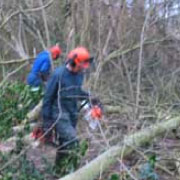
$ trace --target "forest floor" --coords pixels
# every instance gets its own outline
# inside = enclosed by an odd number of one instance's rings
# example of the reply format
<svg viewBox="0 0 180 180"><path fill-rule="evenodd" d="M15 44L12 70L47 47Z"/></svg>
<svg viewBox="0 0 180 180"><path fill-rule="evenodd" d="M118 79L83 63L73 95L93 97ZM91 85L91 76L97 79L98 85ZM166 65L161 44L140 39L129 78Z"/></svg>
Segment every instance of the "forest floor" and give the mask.
<svg viewBox="0 0 180 180"><path fill-rule="evenodd" d="M178 165L178 157L180 160L180 139L173 132L167 132L164 136L156 138L152 144L148 144L135 150L133 154L122 160L122 159L117 160L117 163L109 168L105 173L97 178L99 180L109 180L112 174L119 175L120 179L124 180L139 179L139 172L144 164L146 164L148 160L145 157L152 153L156 154L157 162L159 166L155 168L155 171L158 176L158 180L178 180L178 174L180 163ZM101 124L102 124L97 130L93 131L89 128L87 122L80 120L78 128L79 135L82 140L86 139L89 145L88 150L86 154L81 161L80 167L85 165L100 154L112 146L116 144L120 143L124 135L134 132L138 130L135 123L130 122L123 114L121 117L118 115L112 115L111 117L107 117ZM47 180L54 180L61 177L58 177L53 174L48 174L47 169L48 166L52 168L55 160L56 152L56 148L49 146L43 145L33 148L29 148L26 153L27 159L34 164L35 168L46 177ZM8 143L4 144L0 143L0 150L4 148L4 149L8 150L14 147L14 144ZM2 165L0 160L0 167Z"/></svg>

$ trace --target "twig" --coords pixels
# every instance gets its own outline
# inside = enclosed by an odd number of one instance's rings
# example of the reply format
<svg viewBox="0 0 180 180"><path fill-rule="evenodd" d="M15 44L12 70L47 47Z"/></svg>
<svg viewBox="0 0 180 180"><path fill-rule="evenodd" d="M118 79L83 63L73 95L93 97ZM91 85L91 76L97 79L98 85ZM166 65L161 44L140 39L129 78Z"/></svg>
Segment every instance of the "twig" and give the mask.
<svg viewBox="0 0 180 180"><path fill-rule="evenodd" d="M125 55L140 48L140 44L139 43L135 45L134 45L131 47L127 49L123 50L119 49L121 50L118 50L114 51L108 55L105 59L103 63L103 66L113 59L119 57L117 56ZM150 45L158 43L169 40L167 38L166 36L166 38L151 40L145 41L143 45L145 46L146 45Z"/></svg>
<svg viewBox="0 0 180 180"><path fill-rule="evenodd" d="M134 176L126 166L122 161L123 160L118 159L120 160L118 160L121 165L121 167L122 165L125 170L133 180L139 180L135 177Z"/></svg>
<svg viewBox="0 0 180 180"><path fill-rule="evenodd" d="M108 140L105 135L105 133L104 133L102 128L100 122L98 122L98 125L102 136L108 148L110 148L110 145Z"/></svg>
<svg viewBox="0 0 180 180"><path fill-rule="evenodd" d="M54 1L55 0L52 0L50 1L45 5L37 8L27 9L22 12L28 13L32 12L39 11L50 6ZM16 11L6 18L2 24L0 25L0 29L4 27L8 22L9 20L15 16L16 16L21 13L21 10L17 10L19 11Z"/></svg>
<svg viewBox="0 0 180 180"><path fill-rule="evenodd" d="M28 58L17 60L4 61L0 61L0 65L7 65L11 64L22 63L28 61L34 60L35 57L30 57Z"/></svg>
<svg viewBox="0 0 180 180"><path fill-rule="evenodd" d="M9 78L9 77L13 75L19 71L23 68L28 65L28 62L27 62L23 64L13 71L8 74L7 75L0 84L0 89L4 84Z"/></svg>
<svg viewBox="0 0 180 180"><path fill-rule="evenodd" d="M102 62L101 60L97 68L96 82L97 82L99 78L99 75L105 65L107 64L112 60L116 58L116 60L120 60L117 57L121 56L126 55L140 48L140 44L136 44L129 48L124 50L119 49L114 51L107 56ZM144 42L143 46L151 45L154 44L159 43L164 41L168 41L167 37L162 39L152 40L151 41L149 40ZM96 84L98 83L94 83ZM95 85L94 87L96 87Z"/></svg>

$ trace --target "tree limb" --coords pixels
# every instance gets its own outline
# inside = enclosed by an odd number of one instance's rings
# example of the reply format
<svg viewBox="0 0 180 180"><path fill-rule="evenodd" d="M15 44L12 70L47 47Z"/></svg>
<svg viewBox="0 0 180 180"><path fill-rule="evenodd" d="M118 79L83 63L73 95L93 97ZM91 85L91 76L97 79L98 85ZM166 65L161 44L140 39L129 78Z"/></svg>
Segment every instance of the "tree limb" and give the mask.
<svg viewBox="0 0 180 180"><path fill-rule="evenodd" d="M54 1L55 0L52 0L50 1L46 4L43 6L35 8L29 9L24 10L23 12L28 13L32 12L39 11L50 6ZM11 18L12 19L15 15L16 16L21 13L21 10L19 10L14 12L4 20L0 26L0 29L4 27L8 22Z"/></svg>
<svg viewBox="0 0 180 180"><path fill-rule="evenodd" d="M136 50L140 48L140 44L137 44L128 49L121 51L123 50L118 50L114 51L107 56L104 61L102 65L103 66L113 59L114 58L116 58L122 55L124 55ZM163 38L163 39L148 41L144 42L144 46L147 45L149 45L158 43L169 40L167 38Z"/></svg>
<svg viewBox="0 0 180 180"><path fill-rule="evenodd" d="M80 180L93 180L99 175L100 171L104 172L109 166L113 164L117 161L119 156L123 153L124 157L133 152L133 148L130 147L134 146L137 147L142 145L147 142L151 142L155 137L164 133L172 129L177 128L180 124L180 117L176 117L167 121L158 123L140 131L136 133L125 137L122 143L118 146L114 146L102 154L80 169L75 172L64 177L59 179L60 180L73 180L71 179Z"/></svg>
<svg viewBox="0 0 180 180"><path fill-rule="evenodd" d="M23 68L27 66L28 64L28 62L26 62L13 71L7 74L7 75L2 81L0 84L0 89L4 84L9 78L9 77L13 75L19 71Z"/></svg>
<svg viewBox="0 0 180 180"><path fill-rule="evenodd" d="M35 57L30 57L28 58L16 60L4 61L0 61L0 65L7 65L11 64L22 63L28 61L30 61L35 59Z"/></svg>

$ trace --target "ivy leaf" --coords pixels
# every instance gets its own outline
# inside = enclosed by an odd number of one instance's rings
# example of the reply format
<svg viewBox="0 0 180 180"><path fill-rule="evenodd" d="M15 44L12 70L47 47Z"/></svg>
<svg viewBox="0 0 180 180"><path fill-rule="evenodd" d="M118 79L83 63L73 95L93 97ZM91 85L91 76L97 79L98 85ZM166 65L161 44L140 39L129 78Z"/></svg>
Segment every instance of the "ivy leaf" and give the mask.
<svg viewBox="0 0 180 180"><path fill-rule="evenodd" d="M109 180L120 180L120 176L117 174L112 174Z"/></svg>

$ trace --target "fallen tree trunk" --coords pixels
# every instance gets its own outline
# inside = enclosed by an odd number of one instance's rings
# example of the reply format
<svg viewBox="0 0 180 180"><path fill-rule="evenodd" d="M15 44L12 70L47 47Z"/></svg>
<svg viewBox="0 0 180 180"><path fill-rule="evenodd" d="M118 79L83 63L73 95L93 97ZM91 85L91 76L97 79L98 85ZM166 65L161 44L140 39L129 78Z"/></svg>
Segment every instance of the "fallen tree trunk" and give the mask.
<svg viewBox="0 0 180 180"><path fill-rule="evenodd" d="M120 106L115 106L105 105L105 112L108 114L113 114L126 113L132 111L132 110L131 106L130 108L125 107L127 108L124 108ZM42 105L42 101L39 102L39 103L31 112L27 114L27 118L26 121L28 120L29 122L34 120L38 118L41 111Z"/></svg>
<svg viewBox="0 0 180 180"><path fill-rule="evenodd" d="M180 117L175 117L177 118L174 118L164 122L158 123L132 135L126 136L121 144L122 145L112 147L108 150L102 154L80 169L75 172L64 177L59 179L60 180L73 180L71 179L80 180L94 180L98 175L104 171L111 165L116 162L121 155L124 157L131 153L133 150L132 146L133 147L137 147L142 145L147 142L152 142L153 138L166 132L178 127L180 124Z"/></svg>
<svg viewBox="0 0 180 180"><path fill-rule="evenodd" d="M115 114L126 113L133 112L133 107L129 106L124 107L122 106L117 106L105 105L104 108L106 113L109 114ZM39 115L41 111L42 105L42 101L40 101L38 105L30 112L27 114L27 118L26 121L28 120L29 122L34 120L38 119Z"/></svg>
<svg viewBox="0 0 180 180"><path fill-rule="evenodd" d="M40 101L38 105L31 111L27 114L27 117L24 121L24 122L29 121L37 120L40 114L42 106L42 101Z"/></svg>

